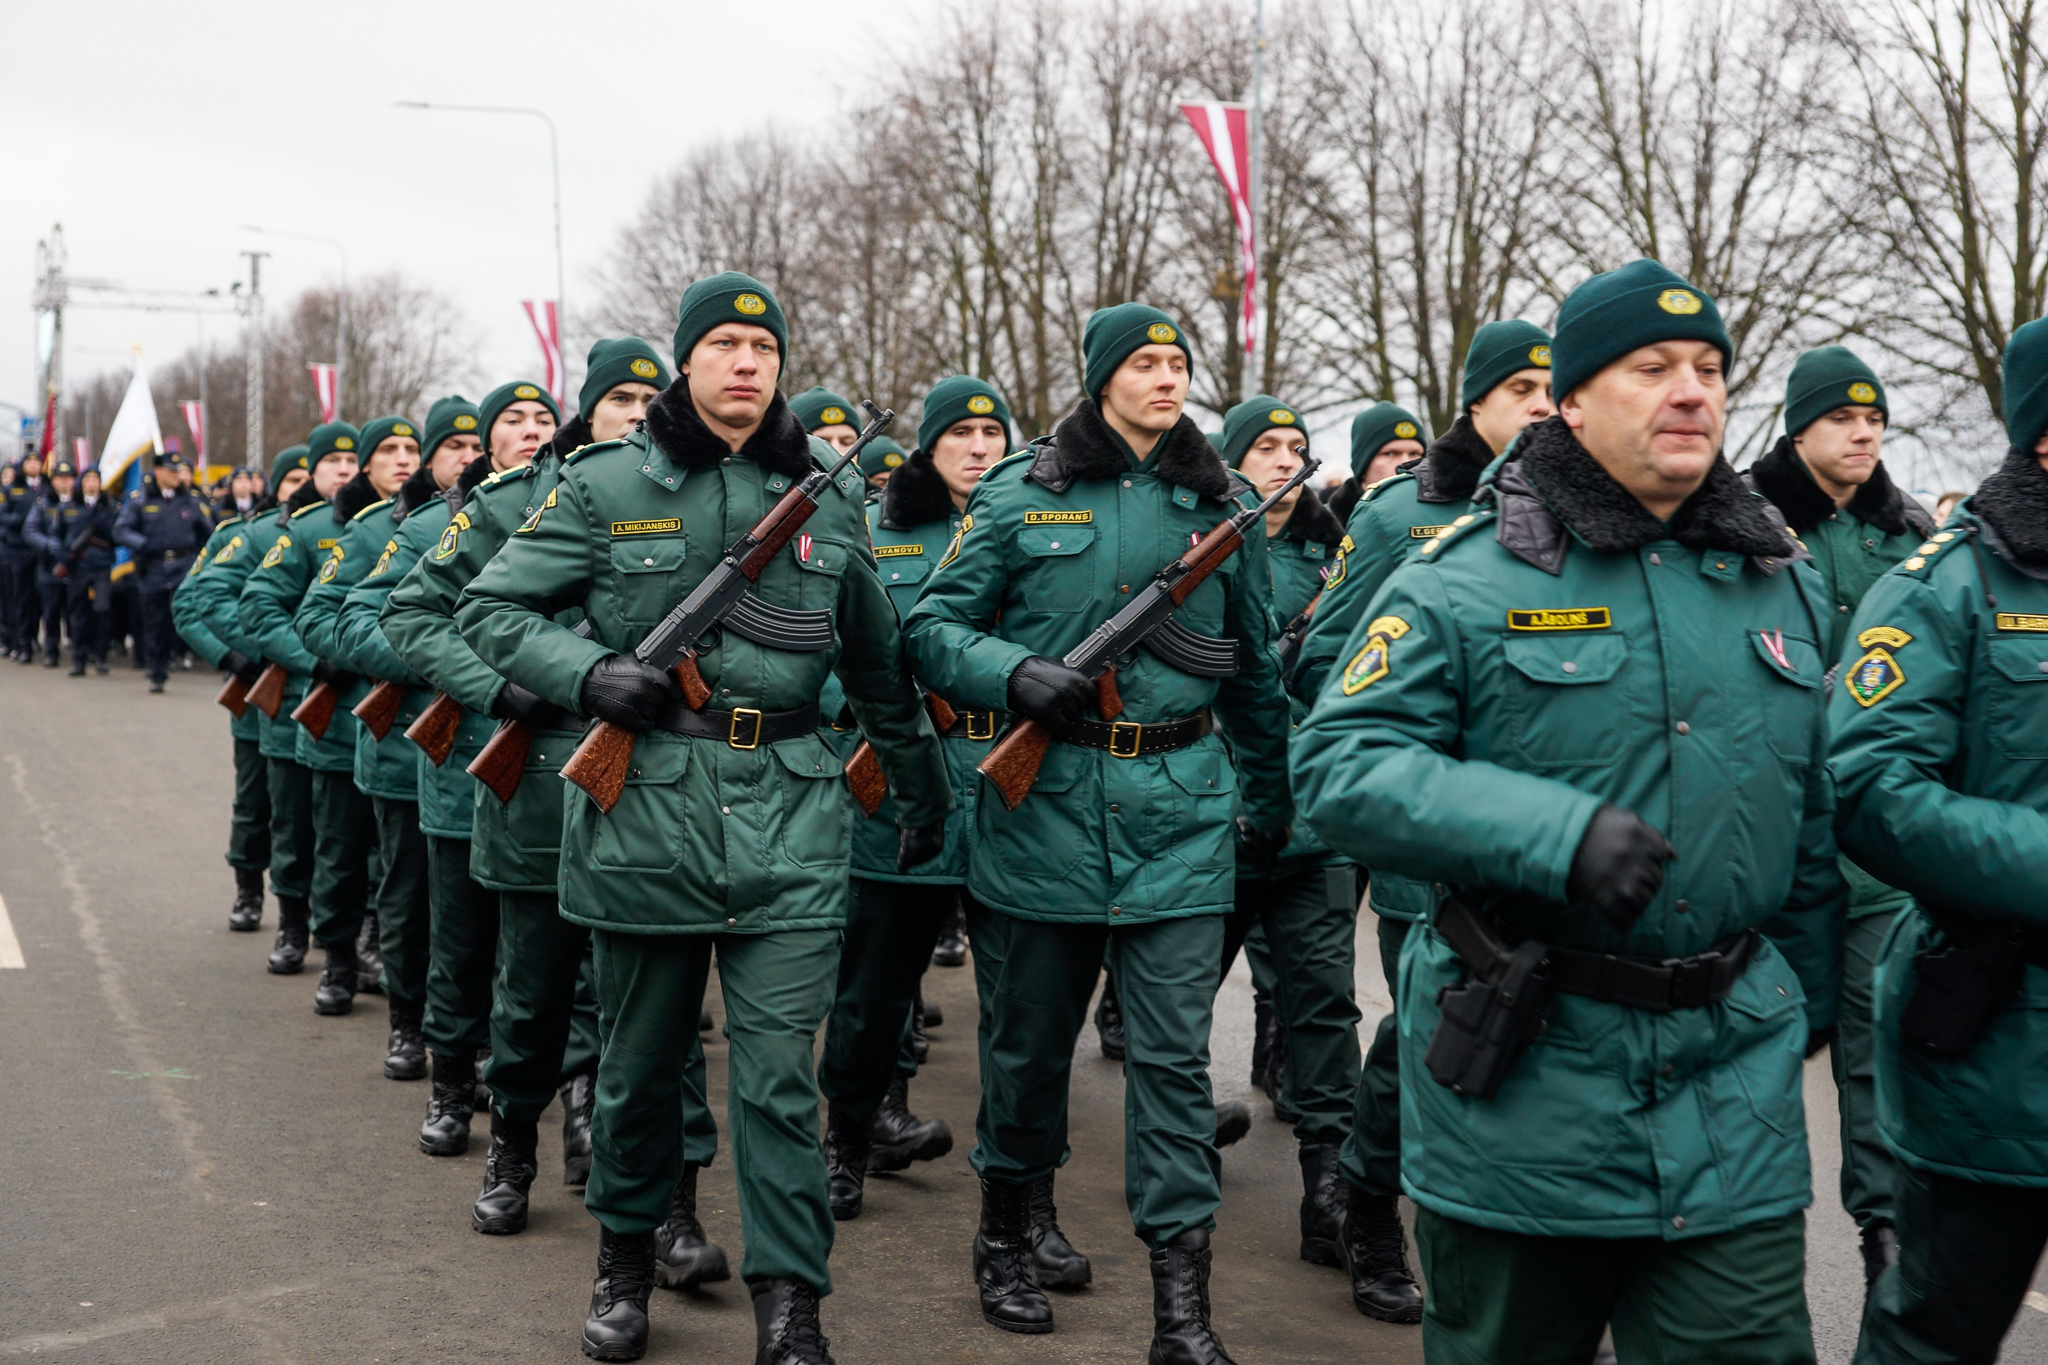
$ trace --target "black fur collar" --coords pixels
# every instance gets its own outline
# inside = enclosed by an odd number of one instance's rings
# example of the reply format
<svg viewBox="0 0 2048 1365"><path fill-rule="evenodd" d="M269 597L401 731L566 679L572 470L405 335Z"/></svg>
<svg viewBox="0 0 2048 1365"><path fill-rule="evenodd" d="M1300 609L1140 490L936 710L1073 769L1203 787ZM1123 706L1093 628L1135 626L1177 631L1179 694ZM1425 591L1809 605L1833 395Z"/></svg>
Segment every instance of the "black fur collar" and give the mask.
<svg viewBox="0 0 2048 1365"><path fill-rule="evenodd" d="M1546 508L1591 549L1607 553L1629 551L1668 537L1697 550L1714 549L1772 561L1787 560L1800 554L1788 531L1772 514L1769 504L1750 490L1722 457L1717 458L1702 486L1681 505L1668 524L1658 520L1585 451L1561 416L1554 416L1525 430L1511 465Z"/></svg>
<svg viewBox="0 0 2048 1365"><path fill-rule="evenodd" d="M1748 469L1748 481L1754 489L1782 512L1788 524L1800 535L1808 534L1837 511L1832 499L1820 487L1797 452L1789 435L1784 435ZM1897 489L1880 460L1869 480L1858 488L1845 509L1859 519L1895 536L1911 529L1925 536L1934 529L1931 518Z"/></svg>
<svg viewBox="0 0 2048 1365"><path fill-rule="evenodd" d="M581 414L573 414L563 425L558 428L548 444L557 458L564 458L583 446L591 443L594 439L590 425Z"/></svg>
<svg viewBox="0 0 2048 1365"><path fill-rule="evenodd" d="M1344 525L1311 489L1304 488L1280 533L1280 539L1309 543L1321 543L1334 549L1340 544L1345 534Z"/></svg>
<svg viewBox="0 0 2048 1365"><path fill-rule="evenodd" d="M678 377L650 406L646 422L648 436L671 459L687 470L713 468L733 453L723 439L712 433L696 412L688 392L687 377ZM816 467L811 457L808 436L778 389L761 423L737 455L792 479L803 479Z"/></svg>
<svg viewBox="0 0 2048 1365"><path fill-rule="evenodd" d="M318 493L313 479L308 478L285 503L288 515L295 515L303 509L324 501Z"/></svg>
<svg viewBox="0 0 2048 1365"><path fill-rule="evenodd" d="M1363 497L1364 489L1359 480L1355 476L1349 477L1331 493L1326 509L1342 524L1348 525L1352 513Z"/></svg>
<svg viewBox="0 0 2048 1365"><path fill-rule="evenodd" d="M930 456L920 448L890 476L880 495L880 523L884 528L901 530L948 519L955 510L951 493Z"/></svg>
<svg viewBox="0 0 2048 1365"><path fill-rule="evenodd" d="M338 493L334 501L334 514L337 524L346 524L362 511L380 500L380 496L370 481L366 470L355 475Z"/></svg>
<svg viewBox="0 0 2048 1365"><path fill-rule="evenodd" d="M1432 443L1420 460L1402 468L1412 468L1417 482L1417 496L1420 501L1438 503L1470 500L1478 485L1481 475L1494 458L1493 452L1472 424L1469 412L1460 415L1449 430Z"/></svg>
<svg viewBox="0 0 2048 1365"><path fill-rule="evenodd" d="M423 462L420 467L402 486L394 500L393 518L402 520L406 514L435 497L440 491L433 478L430 462Z"/></svg>
<svg viewBox="0 0 2048 1365"><path fill-rule="evenodd" d="M1983 481L1968 501L1969 509L1988 524L2005 549L2020 564L2036 571L2048 567L2048 475L2032 452L2012 448L2003 464Z"/></svg>
<svg viewBox="0 0 2048 1365"><path fill-rule="evenodd" d="M1105 422L1093 400L1084 398L1057 426L1051 440L1041 445L1028 477L1055 491L1063 491L1077 480L1116 478L1134 468L1125 448ZM1159 479L1223 503L1229 499L1232 491L1230 473L1215 450L1186 414L1161 438L1146 462Z"/></svg>
<svg viewBox="0 0 2048 1365"><path fill-rule="evenodd" d="M465 498L472 491L495 472L491 458L487 453L478 456L463 468L452 488Z"/></svg>

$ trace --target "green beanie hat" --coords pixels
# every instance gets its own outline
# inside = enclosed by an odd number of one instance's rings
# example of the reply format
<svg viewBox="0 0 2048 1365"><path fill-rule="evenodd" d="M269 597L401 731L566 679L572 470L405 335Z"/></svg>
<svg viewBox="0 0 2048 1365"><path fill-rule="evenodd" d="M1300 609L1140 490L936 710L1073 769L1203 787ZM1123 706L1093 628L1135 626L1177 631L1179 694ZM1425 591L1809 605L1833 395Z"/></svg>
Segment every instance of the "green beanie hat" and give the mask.
<svg viewBox="0 0 2048 1365"><path fill-rule="evenodd" d="M422 443L422 460L430 459L439 445L455 435L479 435L480 415L476 406L458 394L439 399L430 408L425 426L425 433Z"/></svg>
<svg viewBox="0 0 2048 1365"><path fill-rule="evenodd" d="M1784 415L1786 435L1797 436L1820 417L1837 408L1853 404L1877 406L1889 421L1889 411L1883 383L1871 368L1845 346L1835 345L1808 351L1798 357L1787 380Z"/></svg>
<svg viewBox="0 0 2048 1365"><path fill-rule="evenodd" d="M1205 438L1220 457L1224 447L1225 436L1222 431L1204 433Z"/></svg>
<svg viewBox="0 0 2048 1365"><path fill-rule="evenodd" d="M785 315L773 293L759 281L741 272L729 271L694 282L685 290L679 305L679 323L673 339L673 356L678 367L685 363L696 342L714 327L731 321L762 326L774 335L784 363L789 358Z"/></svg>
<svg viewBox="0 0 2048 1365"><path fill-rule="evenodd" d="M1306 446L1309 440L1307 432L1301 428L1299 413L1272 395L1258 394L1226 410L1218 451L1227 467L1236 468L1252 444L1267 430L1282 428L1300 432L1299 444Z"/></svg>
<svg viewBox="0 0 2048 1365"><path fill-rule="evenodd" d="M341 453L358 456L359 429L349 423L337 421L316 426L309 435L307 443L308 453L307 468L311 469L330 455Z"/></svg>
<svg viewBox="0 0 2048 1365"><path fill-rule="evenodd" d="M2006 348L2002 368L2002 390L2007 432L2011 446L2028 452L2048 429L2048 319L2035 319L2014 330Z"/></svg>
<svg viewBox="0 0 2048 1365"><path fill-rule="evenodd" d="M902 466L908 459L908 454L899 443L884 435L878 436L863 448L856 460L856 464L864 478L872 478L892 471Z"/></svg>
<svg viewBox="0 0 2048 1365"><path fill-rule="evenodd" d="M819 386L814 387L788 400L789 411L797 417L806 432L814 432L823 427L837 425L851 425L858 430L861 424L854 404L842 396Z"/></svg>
<svg viewBox="0 0 2048 1365"><path fill-rule="evenodd" d="M1638 348L1667 340L1689 339L1708 342L1720 348L1725 364L1733 364L1732 344L1714 300L1654 260L1643 257L1620 269L1594 276L1573 290L1561 306L1553 346L1552 399L1560 401L1610 363Z"/></svg>
<svg viewBox="0 0 2048 1365"><path fill-rule="evenodd" d="M537 401L543 403L554 416L558 425L561 420L559 408L552 396L546 389L529 381L512 381L491 390L478 406L478 423L484 449L488 453L490 449L489 433L497 416L516 402L525 401Z"/></svg>
<svg viewBox="0 0 2048 1365"><path fill-rule="evenodd" d="M1176 344L1192 364L1192 355L1183 331L1166 312L1140 303L1125 303L1094 311L1085 324L1082 343L1084 366L1084 390L1087 397L1095 400L1111 375L1134 351L1147 344Z"/></svg>
<svg viewBox="0 0 2048 1365"><path fill-rule="evenodd" d="M1520 318L1488 322L1475 332L1464 361L1461 407L1468 410L1483 400L1492 389L1517 372L1531 368L1550 369L1552 336L1539 327Z"/></svg>
<svg viewBox="0 0 2048 1365"><path fill-rule="evenodd" d="M611 389L626 383L642 383L666 390L670 382L667 368L651 343L637 336L599 340L588 350L586 376L578 394L578 411L587 421L596 406Z"/></svg>
<svg viewBox="0 0 2048 1365"><path fill-rule="evenodd" d="M1391 402L1380 402L1357 414L1353 420L1350 433L1350 462L1353 477L1361 479L1366 468L1384 446L1395 440L1423 440L1423 430L1419 421L1408 409Z"/></svg>
<svg viewBox="0 0 2048 1365"><path fill-rule="evenodd" d="M1001 392L992 384L970 375L960 374L942 379L926 393L917 432L918 447L929 452L936 440L955 424L973 418L992 418L1003 426L1007 443L1012 422L1011 414Z"/></svg>
<svg viewBox="0 0 2048 1365"><path fill-rule="evenodd" d="M408 419L401 416L391 415L377 418L364 425L360 434L359 458L365 462L384 440L394 436L419 439L419 428Z"/></svg>
<svg viewBox="0 0 2048 1365"><path fill-rule="evenodd" d="M269 476L269 489L274 492L285 476L294 470L309 470L311 465L309 447L303 443L285 448L274 457Z"/></svg>

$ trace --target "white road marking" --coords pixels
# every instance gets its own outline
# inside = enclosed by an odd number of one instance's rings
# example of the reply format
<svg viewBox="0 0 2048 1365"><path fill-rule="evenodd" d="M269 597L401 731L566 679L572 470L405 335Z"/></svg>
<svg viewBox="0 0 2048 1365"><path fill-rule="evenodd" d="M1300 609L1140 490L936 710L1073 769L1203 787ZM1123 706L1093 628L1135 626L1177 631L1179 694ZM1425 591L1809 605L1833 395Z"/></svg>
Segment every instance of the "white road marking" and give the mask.
<svg viewBox="0 0 2048 1365"><path fill-rule="evenodd" d="M0 897L0 969L23 969L26 965L23 954L6 909L4 897Z"/></svg>
<svg viewBox="0 0 2048 1365"><path fill-rule="evenodd" d="M2026 1306L2040 1312L2048 1313L2048 1294L2044 1294L2038 1291L2028 1291L2024 1297L2024 1302Z"/></svg>

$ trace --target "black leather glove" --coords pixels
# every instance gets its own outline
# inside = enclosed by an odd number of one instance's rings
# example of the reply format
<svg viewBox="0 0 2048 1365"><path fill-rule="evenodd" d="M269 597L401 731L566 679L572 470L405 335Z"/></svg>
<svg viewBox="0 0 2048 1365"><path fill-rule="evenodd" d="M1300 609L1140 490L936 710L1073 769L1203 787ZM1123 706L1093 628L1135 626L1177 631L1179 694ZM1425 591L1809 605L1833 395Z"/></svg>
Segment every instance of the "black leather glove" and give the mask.
<svg viewBox="0 0 2048 1365"><path fill-rule="evenodd" d="M1834 1027L1823 1029L1810 1029L1803 1055L1806 1059L1810 1059L1824 1049L1834 1044L1838 1035L1838 1029Z"/></svg>
<svg viewBox="0 0 2048 1365"><path fill-rule="evenodd" d="M1095 684L1083 674L1057 659L1044 656L1032 656L1025 659L1010 675L1007 690L1008 709L1047 725L1057 735L1065 735L1095 701Z"/></svg>
<svg viewBox="0 0 2048 1365"><path fill-rule="evenodd" d="M1575 853L1567 885L1568 898L1585 902L1618 928L1627 931L1658 892L1664 878L1664 864L1676 856L1666 838L1631 811L1604 804L1595 811Z"/></svg>
<svg viewBox="0 0 2048 1365"><path fill-rule="evenodd" d="M547 705L543 698L517 684L508 681L491 703L490 715L495 719L528 722L534 721Z"/></svg>
<svg viewBox="0 0 2048 1365"><path fill-rule="evenodd" d="M330 684L340 688L345 686L351 675L341 668L328 660L322 659L317 661L312 671L312 675L317 682Z"/></svg>
<svg viewBox="0 0 2048 1365"><path fill-rule="evenodd" d="M246 684L253 684L261 674L264 666L259 660L253 659L235 650L230 650L223 661L223 667L231 675Z"/></svg>
<svg viewBox="0 0 2048 1365"><path fill-rule="evenodd" d="M584 713L639 734L652 727L667 703L676 696L674 683L668 674L628 654L612 654L598 661L583 681L580 697Z"/></svg>
<svg viewBox="0 0 2048 1365"><path fill-rule="evenodd" d="M938 857L944 848L944 821L919 826L899 826L899 849L895 869L900 873L906 873L913 867Z"/></svg>
<svg viewBox="0 0 2048 1365"><path fill-rule="evenodd" d="M1251 870L1258 872L1270 872L1276 866L1281 853L1291 839L1291 826L1282 826L1275 830L1264 830L1254 827L1247 816L1239 816L1236 821L1238 841Z"/></svg>

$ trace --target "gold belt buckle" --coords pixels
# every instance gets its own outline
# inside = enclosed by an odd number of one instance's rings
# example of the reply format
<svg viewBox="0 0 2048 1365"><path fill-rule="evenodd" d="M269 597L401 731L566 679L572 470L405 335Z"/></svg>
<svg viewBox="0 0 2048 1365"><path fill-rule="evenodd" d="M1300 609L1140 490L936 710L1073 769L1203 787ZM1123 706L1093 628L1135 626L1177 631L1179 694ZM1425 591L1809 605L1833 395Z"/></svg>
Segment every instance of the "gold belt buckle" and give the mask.
<svg viewBox="0 0 2048 1365"><path fill-rule="evenodd" d="M995 733L994 711L969 711L965 713L966 729L966 737L972 740L992 740Z"/></svg>
<svg viewBox="0 0 2048 1365"><path fill-rule="evenodd" d="M1118 721L1111 723L1109 751L1114 757L1129 759L1139 756L1144 726L1140 723ZM1128 747L1124 747L1127 738Z"/></svg>
<svg viewBox="0 0 2048 1365"><path fill-rule="evenodd" d="M764 713L759 709L739 707L732 710L728 738L728 745L737 750L753 750L759 746L764 722ZM753 725L752 735L748 742L742 743L740 738L742 717L751 718Z"/></svg>

